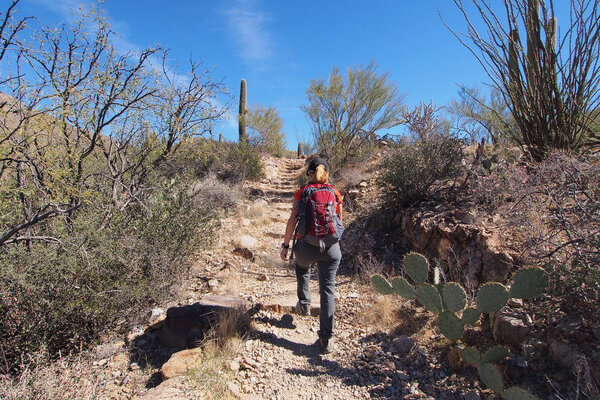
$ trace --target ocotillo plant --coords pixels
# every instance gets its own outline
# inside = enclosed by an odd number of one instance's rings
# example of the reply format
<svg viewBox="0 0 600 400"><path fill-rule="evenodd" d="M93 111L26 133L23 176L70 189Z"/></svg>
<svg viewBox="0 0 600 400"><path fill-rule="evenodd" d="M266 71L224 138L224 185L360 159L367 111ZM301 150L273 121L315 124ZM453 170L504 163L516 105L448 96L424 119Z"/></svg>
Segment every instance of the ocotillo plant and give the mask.
<svg viewBox="0 0 600 400"><path fill-rule="evenodd" d="M390 284L382 275L372 276L372 282L377 291L383 294L397 294L407 299L416 299L430 311L437 315L440 332L449 339L458 340L462 337L465 325L477 323L482 313L490 313L498 311L507 304L509 298L529 299L542 294L547 286L548 280L546 272L539 268L522 269L516 274L510 291L502 284L495 282L485 284L479 289L476 299L476 307L467 307L467 297L463 288L456 282L443 283L439 282L439 271L435 270L433 284L427 283L430 267L426 258L419 253L409 253L403 260L405 273L418 285L415 289L404 277L395 277ZM478 367L481 379L487 387L499 393L506 400L519 399L536 399L528 392L519 388L505 388L500 370L493 364L503 360L508 354L508 350L501 346L495 346L482 355L473 347L465 347L462 352L463 359Z"/></svg>
<svg viewBox="0 0 600 400"><path fill-rule="evenodd" d="M247 114L246 101L247 91L246 84L246 80L242 78L241 83L240 89L239 112L239 142L241 143L247 141L246 128L246 122Z"/></svg>

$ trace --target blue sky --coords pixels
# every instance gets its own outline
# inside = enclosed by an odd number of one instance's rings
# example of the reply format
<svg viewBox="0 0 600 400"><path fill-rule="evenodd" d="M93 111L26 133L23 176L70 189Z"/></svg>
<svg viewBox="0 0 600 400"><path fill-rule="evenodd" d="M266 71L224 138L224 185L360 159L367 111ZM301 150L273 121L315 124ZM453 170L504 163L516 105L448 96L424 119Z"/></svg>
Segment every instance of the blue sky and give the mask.
<svg viewBox="0 0 600 400"><path fill-rule="evenodd" d="M204 66L213 67L212 79L222 80L229 89L232 97L230 118L215 129L230 140L237 140L237 113L240 79L247 79L248 105L275 106L283 120L289 148L295 148L297 141L306 141L310 136L310 126L299 106L306 104L306 90L312 78L327 77L334 65L341 69L376 62L379 72L388 72L401 93L406 93L406 105L411 106L423 101L445 106L458 92L457 84L480 85L488 79L475 59L444 26L438 14L438 8L448 23L459 30L465 25L452 0L375 0L371 2L352 0L318 1L268 0L144 0L105 0L102 4L114 30L120 37L121 47L128 49L144 48L158 44L170 49L172 60L184 68L190 55L202 61ZM69 19L70 9L91 2L74 0L22 0L19 6L19 15L35 15L48 25Z"/></svg>

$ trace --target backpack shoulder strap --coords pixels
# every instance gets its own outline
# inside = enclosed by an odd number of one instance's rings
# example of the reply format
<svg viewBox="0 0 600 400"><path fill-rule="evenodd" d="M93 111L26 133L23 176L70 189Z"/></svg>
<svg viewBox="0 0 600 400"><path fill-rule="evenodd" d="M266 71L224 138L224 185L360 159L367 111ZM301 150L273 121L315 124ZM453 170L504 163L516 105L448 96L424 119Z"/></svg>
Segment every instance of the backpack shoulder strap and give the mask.
<svg viewBox="0 0 600 400"><path fill-rule="evenodd" d="M310 184L308 184L302 189L301 196L301 200L306 203L311 194L315 192L318 188Z"/></svg>

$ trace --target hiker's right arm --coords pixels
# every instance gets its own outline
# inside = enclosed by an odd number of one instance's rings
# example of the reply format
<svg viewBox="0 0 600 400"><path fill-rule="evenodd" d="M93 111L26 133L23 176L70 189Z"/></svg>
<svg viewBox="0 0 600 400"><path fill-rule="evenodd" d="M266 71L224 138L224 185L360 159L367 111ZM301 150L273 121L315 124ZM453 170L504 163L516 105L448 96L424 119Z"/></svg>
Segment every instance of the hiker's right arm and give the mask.
<svg viewBox="0 0 600 400"><path fill-rule="evenodd" d="M297 215L298 215L298 211L297 206L298 200L294 199L293 206L290 216L287 222L283 243L286 245L289 245L291 240L294 233ZM281 256L282 260L286 261L287 257L288 249L282 249Z"/></svg>
<svg viewBox="0 0 600 400"><path fill-rule="evenodd" d="M287 222L284 240L284 244L289 245L290 242L292 238L294 232L296 221L296 219L298 215L298 211L297 206L298 200L294 199L293 206L290 216Z"/></svg>

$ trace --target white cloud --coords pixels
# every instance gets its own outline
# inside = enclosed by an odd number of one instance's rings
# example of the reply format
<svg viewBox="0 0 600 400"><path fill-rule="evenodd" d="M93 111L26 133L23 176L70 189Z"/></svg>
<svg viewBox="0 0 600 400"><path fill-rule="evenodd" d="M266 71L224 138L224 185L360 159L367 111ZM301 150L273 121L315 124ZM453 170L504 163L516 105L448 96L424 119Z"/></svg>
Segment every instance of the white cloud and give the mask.
<svg viewBox="0 0 600 400"><path fill-rule="evenodd" d="M251 9L245 4L238 7L230 9L225 12L230 30L230 33L236 42L239 48L239 52L242 60L248 64L255 64L266 60L272 55L270 34L265 26L271 18L266 14Z"/></svg>

